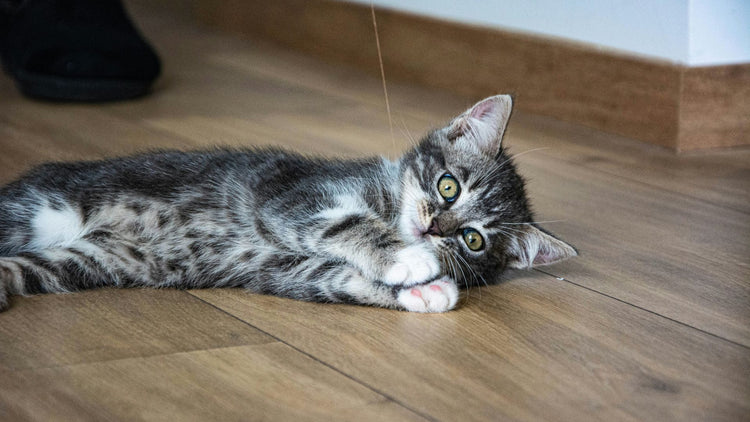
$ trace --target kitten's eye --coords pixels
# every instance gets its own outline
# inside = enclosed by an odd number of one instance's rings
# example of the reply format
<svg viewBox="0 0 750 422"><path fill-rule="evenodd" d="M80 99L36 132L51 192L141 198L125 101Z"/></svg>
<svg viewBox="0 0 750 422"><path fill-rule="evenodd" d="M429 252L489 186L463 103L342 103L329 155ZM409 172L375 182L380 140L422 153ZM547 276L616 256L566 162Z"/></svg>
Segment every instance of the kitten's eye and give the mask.
<svg viewBox="0 0 750 422"><path fill-rule="evenodd" d="M440 194L447 202L451 202L455 201L458 197L460 193L460 186L457 180L453 176L448 173L446 173L439 179L438 184L438 189Z"/></svg>
<svg viewBox="0 0 750 422"><path fill-rule="evenodd" d="M474 229L470 228L463 229L463 238L466 244L470 250L474 251L478 251L484 248L484 241L480 233Z"/></svg>

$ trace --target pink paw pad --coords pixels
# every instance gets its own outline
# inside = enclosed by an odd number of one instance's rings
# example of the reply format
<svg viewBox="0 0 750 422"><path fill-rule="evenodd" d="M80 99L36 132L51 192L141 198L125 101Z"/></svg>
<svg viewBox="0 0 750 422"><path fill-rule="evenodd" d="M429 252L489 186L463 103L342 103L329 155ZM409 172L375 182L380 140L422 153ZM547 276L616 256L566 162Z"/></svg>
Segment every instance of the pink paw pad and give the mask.
<svg viewBox="0 0 750 422"><path fill-rule="evenodd" d="M428 313L445 312L454 308L456 304L459 294L456 284L451 280L445 277L430 283L408 288L401 289L397 297L399 304L406 310L414 312L423 312Z"/></svg>

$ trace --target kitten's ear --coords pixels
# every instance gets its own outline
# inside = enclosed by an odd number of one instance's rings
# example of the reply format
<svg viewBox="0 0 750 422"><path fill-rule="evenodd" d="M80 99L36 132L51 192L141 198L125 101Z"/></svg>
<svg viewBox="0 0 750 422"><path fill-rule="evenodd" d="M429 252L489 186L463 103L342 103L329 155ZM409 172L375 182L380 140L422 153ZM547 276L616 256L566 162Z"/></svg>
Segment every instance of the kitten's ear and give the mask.
<svg viewBox="0 0 750 422"><path fill-rule="evenodd" d="M555 263L572 257L577 256L577 252L573 247L562 241L554 237L531 225L524 225L520 235L514 237L509 246L509 251L510 259L508 263L509 267L526 269Z"/></svg>
<svg viewBox="0 0 750 422"><path fill-rule="evenodd" d="M469 147L495 158L500 149L503 137L512 109L513 103L511 95L498 95L484 99L453 120L446 128L449 139L459 144L464 143Z"/></svg>

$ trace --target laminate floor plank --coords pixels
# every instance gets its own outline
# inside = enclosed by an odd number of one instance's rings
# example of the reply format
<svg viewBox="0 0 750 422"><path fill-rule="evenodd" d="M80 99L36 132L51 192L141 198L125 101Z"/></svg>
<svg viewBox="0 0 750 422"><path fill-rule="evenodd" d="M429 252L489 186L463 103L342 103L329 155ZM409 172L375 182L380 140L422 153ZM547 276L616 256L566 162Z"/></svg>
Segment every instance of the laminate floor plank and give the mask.
<svg viewBox="0 0 750 422"><path fill-rule="evenodd" d="M10 309L0 314L0 370L19 370L79 364L127 358L169 354L179 352L275 342L275 339L196 299L183 291L144 289L102 289L71 294L38 296L24 298L14 297Z"/></svg>
<svg viewBox="0 0 750 422"><path fill-rule="evenodd" d="M239 421L296 420L304 421L393 420L415 421L424 419L420 416L284 344L274 343L140 357L69 366L7 372L0 370L0 416L3 420L86 421L118 420L129 421Z"/></svg>

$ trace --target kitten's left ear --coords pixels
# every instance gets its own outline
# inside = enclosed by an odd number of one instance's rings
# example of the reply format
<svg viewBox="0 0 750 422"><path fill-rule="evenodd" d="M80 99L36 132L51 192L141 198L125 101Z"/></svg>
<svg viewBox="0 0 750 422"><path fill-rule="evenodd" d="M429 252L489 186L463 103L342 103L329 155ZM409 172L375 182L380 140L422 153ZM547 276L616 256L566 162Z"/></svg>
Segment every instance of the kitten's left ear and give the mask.
<svg viewBox="0 0 750 422"><path fill-rule="evenodd" d="M469 147L494 158L500 150L502 141L512 109L513 101L511 95L498 95L484 99L453 120L446 128L449 139L459 144L465 144Z"/></svg>
<svg viewBox="0 0 750 422"><path fill-rule="evenodd" d="M555 263L578 255L576 250L570 245L531 225L524 225L519 234L512 239L509 248L510 259L508 263L509 267L526 269Z"/></svg>

